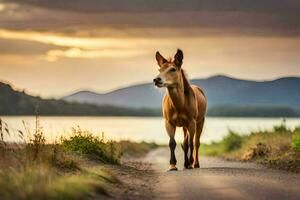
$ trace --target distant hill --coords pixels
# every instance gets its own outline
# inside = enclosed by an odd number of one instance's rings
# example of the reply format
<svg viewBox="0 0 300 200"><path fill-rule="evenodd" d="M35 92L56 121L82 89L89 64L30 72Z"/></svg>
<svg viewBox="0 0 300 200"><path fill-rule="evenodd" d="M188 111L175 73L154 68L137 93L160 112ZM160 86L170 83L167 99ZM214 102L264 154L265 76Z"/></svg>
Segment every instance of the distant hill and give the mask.
<svg viewBox="0 0 300 200"><path fill-rule="evenodd" d="M30 96L24 92L17 91L13 89L10 85L0 82L0 115L35 115L37 110L39 115L54 115L61 116L59 115L70 116L134 116L160 116L162 112L158 110L144 109L136 109L119 107L115 106L105 105L100 106L91 104L73 103L67 102L63 100L47 99L43 99L39 97Z"/></svg>
<svg viewBox="0 0 300 200"><path fill-rule="evenodd" d="M262 106L289 107L295 109L300 109L300 78L294 77L290 77L282 78L270 81L253 81L236 79L225 76L216 76L205 79L194 79L190 82L200 87L204 90L208 100L208 104L209 108L225 105L243 106ZM99 105L110 104L110 105L139 108L159 108L161 105L161 101L164 94L164 90L155 88L151 82L147 84L136 85L112 91L112 92L101 94L88 91L82 91L63 98L65 100L71 102L91 103Z"/></svg>

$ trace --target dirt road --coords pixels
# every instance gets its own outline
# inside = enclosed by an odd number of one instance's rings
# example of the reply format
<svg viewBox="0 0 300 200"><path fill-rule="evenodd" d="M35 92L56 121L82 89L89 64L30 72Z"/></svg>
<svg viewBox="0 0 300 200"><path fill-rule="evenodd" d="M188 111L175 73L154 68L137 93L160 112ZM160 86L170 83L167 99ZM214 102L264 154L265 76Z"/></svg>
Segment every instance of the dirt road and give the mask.
<svg viewBox="0 0 300 200"><path fill-rule="evenodd" d="M179 171L173 172L165 172L168 167L169 153L168 148L161 148L149 153L147 157L144 158L144 161L152 163L155 170L158 176L154 188L154 195L158 199L199 199L203 200L228 199L248 200L252 199L257 200L261 199L280 200L291 199L300 200L300 175L286 172L268 169L255 164L226 161L215 158L201 157L200 161L201 169L185 170L182 169L183 165L182 151L178 145L176 154L178 162Z"/></svg>

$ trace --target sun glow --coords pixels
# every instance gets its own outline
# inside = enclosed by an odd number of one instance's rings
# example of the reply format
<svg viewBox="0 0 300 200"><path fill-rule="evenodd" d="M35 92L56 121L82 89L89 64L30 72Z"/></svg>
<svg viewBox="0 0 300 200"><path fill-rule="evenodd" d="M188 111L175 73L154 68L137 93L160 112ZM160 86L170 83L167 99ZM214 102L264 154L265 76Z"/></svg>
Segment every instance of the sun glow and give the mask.
<svg viewBox="0 0 300 200"><path fill-rule="evenodd" d="M11 11L16 10L14 9L18 8L18 4L14 3L0 3L0 12ZM10 17L12 14L12 12L9 12Z"/></svg>
<svg viewBox="0 0 300 200"><path fill-rule="evenodd" d="M0 38L7 39L25 40L29 41L33 41L42 43L52 45L63 47L75 47L87 49L95 49L108 47L111 48L121 48L136 47L141 45L148 44L154 42L154 40L146 38L102 38L94 37L90 38L86 37L75 37L69 36L59 35L52 33L46 33L30 31L23 32L0 29Z"/></svg>
<svg viewBox="0 0 300 200"><path fill-rule="evenodd" d="M0 12L5 10L6 8L5 4L1 4L0 2Z"/></svg>
<svg viewBox="0 0 300 200"><path fill-rule="evenodd" d="M57 59L61 57L68 58L84 58L88 59L95 58L108 58L106 57L112 58L116 57L114 58L128 57L135 56L141 54L141 52L140 51L126 50L128 51L116 50L82 50L78 48L72 48L65 50L57 49L48 51L46 56L46 60L50 62L56 61Z"/></svg>
<svg viewBox="0 0 300 200"><path fill-rule="evenodd" d="M0 29L0 38L9 39L16 39L21 40L34 41L51 45L59 46L64 47L75 47L91 49L95 48L104 47L116 47L132 45L130 41L126 42L127 41L123 39L105 38L96 38L74 37L70 37L61 35L57 35L53 33L43 33L31 31L21 32L17 31L13 31ZM120 44L121 39L122 43Z"/></svg>
<svg viewBox="0 0 300 200"><path fill-rule="evenodd" d="M92 38L84 37L76 37L60 35L52 33L46 33L30 31L22 31L24 32L0 29L0 38L4 39L21 40L36 42L55 46L54 48L46 53L46 61L56 61L59 57L74 58L101 58L105 57L114 58L131 57L140 55L144 53L143 46L147 46L156 42L152 39L144 38L102 38L96 37Z"/></svg>

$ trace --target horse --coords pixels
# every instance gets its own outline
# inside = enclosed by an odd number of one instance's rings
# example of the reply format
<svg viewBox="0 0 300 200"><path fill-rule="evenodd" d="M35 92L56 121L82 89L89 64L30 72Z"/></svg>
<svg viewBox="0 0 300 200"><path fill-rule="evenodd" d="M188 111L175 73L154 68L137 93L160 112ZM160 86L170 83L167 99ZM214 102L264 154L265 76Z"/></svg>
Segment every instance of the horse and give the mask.
<svg viewBox="0 0 300 200"><path fill-rule="evenodd" d="M202 132L205 119L206 107L207 101L203 90L196 86L190 84L182 68L183 58L183 52L179 48L173 59L166 60L157 50L155 57L159 68L159 75L154 78L153 81L156 87L160 88L164 87L168 89L162 101L162 105L163 119L164 117L166 131L169 137L170 159L170 164L169 171L174 171L178 170L176 166L177 162L175 155L176 142L175 139L175 133L176 127L183 127L184 139L182 147L184 152L184 168L188 169L200 167L198 157L198 153L200 145L200 137ZM188 152L190 148L190 154Z"/></svg>

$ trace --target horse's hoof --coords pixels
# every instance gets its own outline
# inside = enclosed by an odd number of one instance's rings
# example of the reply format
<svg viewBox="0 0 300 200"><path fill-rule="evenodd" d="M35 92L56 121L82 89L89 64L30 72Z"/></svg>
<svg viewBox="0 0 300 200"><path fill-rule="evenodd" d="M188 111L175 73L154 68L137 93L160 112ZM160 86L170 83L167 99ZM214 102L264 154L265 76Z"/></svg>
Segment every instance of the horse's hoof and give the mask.
<svg viewBox="0 0 300 200"><path fill-rule="evenodd" d="M199 164L195 164L194 166L193 164L193 168L200 168L200 165Z"/></svg>
<svg viewBox="0 0 300 200"><path fill-rule="evenodd" d="M178 171L177 167L171 167L167 170L170 171Z"/></svg>
<svg viewBox="0 0 300 200"><path fill-rule="evenodd" d="M192 169L192 166L190 165L186 166L185 165L184 169Z"/></svg>

